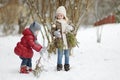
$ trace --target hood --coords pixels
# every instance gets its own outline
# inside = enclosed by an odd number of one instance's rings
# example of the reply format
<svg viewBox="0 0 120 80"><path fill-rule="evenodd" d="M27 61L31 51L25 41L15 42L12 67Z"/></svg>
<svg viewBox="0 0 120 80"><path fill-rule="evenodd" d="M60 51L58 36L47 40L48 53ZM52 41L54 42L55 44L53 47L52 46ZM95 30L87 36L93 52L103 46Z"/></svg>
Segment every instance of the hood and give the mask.
<svg viewBox="0 0 120 80"><path fill-rule="evenodd" d="M21 33L24 35L33 35L30 29L28 28L27 28Z"/></svg>

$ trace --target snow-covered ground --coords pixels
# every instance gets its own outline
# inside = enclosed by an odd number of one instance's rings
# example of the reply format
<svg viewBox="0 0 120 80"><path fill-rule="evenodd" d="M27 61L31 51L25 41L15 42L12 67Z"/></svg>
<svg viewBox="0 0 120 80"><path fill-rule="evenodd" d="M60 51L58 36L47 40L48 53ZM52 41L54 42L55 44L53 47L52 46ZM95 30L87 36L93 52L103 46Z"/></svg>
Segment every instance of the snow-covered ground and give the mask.
<svg viewBox="0 0 120 80"><path fill-rule="evenodd" d="M19 73L19 69L21 61L18 56L17 57L14 53L14 48L17 42L20 40L21 36L21 35L14 36L0 37L0 54L1 52L0 59L0 80L120 80L120 24L107 24L109 25L100 26L103 27L101 43L97 43L96 40L96 28L82 29L79 31L77 36L79 43L80 41L79 48L77 47L73 49L73 54L74 55L70 56L70 60L71 70L67 72L63 70L58 72L57 70L56 72L56 61L57 55L52 55L50 59L48 60L47 61L44 57L42 64L44 64L44 70L41 74L40 77L36 78L32 73L28 74L21 74ZM33 63L33 67L34 69L37 59L38 61L39 55L37 52L35 52L32 63Z"/></svg>

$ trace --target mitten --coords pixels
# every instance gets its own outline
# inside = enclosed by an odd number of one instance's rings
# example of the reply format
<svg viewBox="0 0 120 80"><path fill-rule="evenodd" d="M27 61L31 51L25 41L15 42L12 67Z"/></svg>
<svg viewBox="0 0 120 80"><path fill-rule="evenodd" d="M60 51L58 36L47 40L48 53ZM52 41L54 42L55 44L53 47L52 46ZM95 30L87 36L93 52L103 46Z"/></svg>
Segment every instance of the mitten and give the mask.
<svg viewBox="0 0 120 80"><path fill-rule="evenodd" d="M61 34L60 31L55 31L54 33L55 37L61 38Z"/></svg>
<svg viewBox="0 0 120 80"><path fill-rule="evenodd" d="M46 47L42 47L42 48L39 53L40 53L40 54L42 57L44 53L46 53L47 48Z"/></svg>

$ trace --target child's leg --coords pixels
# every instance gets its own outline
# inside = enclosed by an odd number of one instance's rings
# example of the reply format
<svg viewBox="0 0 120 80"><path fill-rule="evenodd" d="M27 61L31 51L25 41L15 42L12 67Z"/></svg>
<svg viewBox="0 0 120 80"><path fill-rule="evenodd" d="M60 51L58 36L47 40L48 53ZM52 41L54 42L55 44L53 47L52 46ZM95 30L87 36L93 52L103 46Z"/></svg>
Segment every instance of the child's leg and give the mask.
<svg viewBox="0 0 120 80"><path fill-rule="evenodd" d="M22 58L20 57L22 61L21 64L21 66L27 66L27 60L28 62L27 58Z"/></svg>
<svg viewBox="0 0 120 80"><path fill-rule="evenodd" d="M27 65L26 67L27 64L27 60L28 62L27 58L21 58L22 60L21 64L20 73L28 73L27 70Z"/></svg>
<svg viewBox="0 0 120 80"><path fill-rule="evenodd" d="M57 69L58 71L62 70L62 60L63 54L63 50L59 49L58 48L58 52L57 63Z"/></svg>
<svg viewBox="0 0 120 80"><path fill-rule="evenodd" d="M28 71L32 71L32 59L30 58L29 57L27 63Z"/></svg>
<svg viewBox="0 0 120 80"><path fill-rule="evenodd" d="M57 60L57 64L62 64L63 51L64 50L58 49L58 55Z"/></svg>
<svg viewBox="0 0 120 80"><path fill-rule="evenodd" d="M69 50L67 49L68 50L64 50L65 60L65 64L69 64Z"/></svg>
<svg viewBox="0 0 120 80"><path fill-rule="evenodd" d="M64 68L66 72L67 71L71 68L68 67L70 67L69 62L69 50L64 50L65 60Z"/></svg>

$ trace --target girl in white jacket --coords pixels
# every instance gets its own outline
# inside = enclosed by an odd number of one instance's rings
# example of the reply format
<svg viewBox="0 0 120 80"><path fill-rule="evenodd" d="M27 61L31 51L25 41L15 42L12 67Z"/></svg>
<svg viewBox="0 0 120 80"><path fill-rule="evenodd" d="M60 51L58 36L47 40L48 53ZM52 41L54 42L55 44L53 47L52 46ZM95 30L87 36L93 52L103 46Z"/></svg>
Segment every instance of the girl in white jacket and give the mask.
<svg viewBox="0 0 120 80"><path fill-rule="evenodd" d="M62 61L63 55L65 55L64 70L66 71L70 70L69 57L69 53L70 53L68 44L66 36L67 33L73 30L73 28L70 24L69 26L68 19L66 16L66 10L64 6L62 6L58 7L58 9L56 10L56 14L55 19L56 17L55 24L57 25L53 26L55 28L51 30L54 30L52 31L54 36L54 39L55 37L57 41L55 42L59 42L59 39L61 39L63 45L62 50L58 45L57 48L58 48L57 51L58 55L57 60L57 71L63 70L62 69ZM61 43L56 43L56 45L60 44Z"/></svg>

